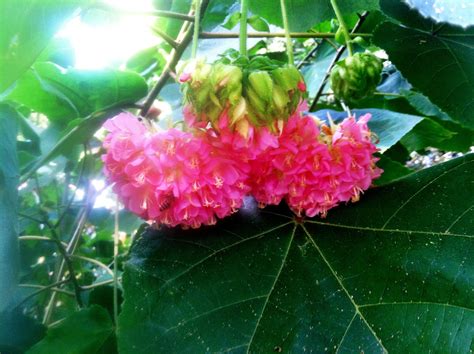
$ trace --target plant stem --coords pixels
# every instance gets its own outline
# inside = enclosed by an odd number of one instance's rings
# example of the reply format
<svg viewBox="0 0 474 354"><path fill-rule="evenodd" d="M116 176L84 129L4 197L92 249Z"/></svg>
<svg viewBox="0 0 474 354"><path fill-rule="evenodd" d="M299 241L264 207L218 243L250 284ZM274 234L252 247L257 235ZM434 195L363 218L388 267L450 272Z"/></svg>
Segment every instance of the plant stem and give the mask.
<svg viewBox="0 0 474 354"><path fill-rule="evenodd" d="M81 296L79 283L78 283L74 268L71 259L70 255L66 249L63 245L61 241L58 237L54 231L53 236L54 240L56 243L59 251L63 257L64 261L69 272L70 278L73 285L75 294L76 300L79 306L79 307L83 307L83 304Z"/></svg>
<svg viewBox="0 0 474 354"><path fill-rule="evenodd" d="M82 209L78 215L77 220L76 227L66 249L67 255L72 255L74 252L77 246L90 210L91 210L95 196L95 192L91 192L89 185L86 189L85 197L86 207ZM45 313L43 319L43 323L47 324L51 318L52 312L54 308L54 304L56 293L53 293L50 298L46 307ZM66 259L64 259L60 262L56 272L56 281L60 281L63 275L64 268L66 267Z"/></svg>
<svg viewBox="0 0 474 354"><path fill-rule="evenodd" d="M193 32L191 27L188 26L189 22L185 22L181 28L180 32L178 35L179 43L177 46L177 48L172 50L170 59L163 70L155 85L149 93L146 99L140 112L140 116L145 117L150 109L154 101L158 95L161 90L165 85L170 76L171 72L175 70L177 64L185 50L191 41ZM201 5L201 15L203 15L207 7L209 0L202 0ZM191 10L191 14L193 13Z"/></svg>
<svg viewBox="0 0 474 354"><path fill-rule="evenodd" d="M96 265L100 267L106 271L109 275L114 276L114 272L105 264L95 259L78 255L72 255L70 256L72 259L76 259L85 261Z"/></svg>
<svg viewBox="0 0 474 354"><path fill-rule="evenodd" d="M81 290L85 291L88 290L101 286L111 284L114 282L114 279L110 279L100 282L89 285L83 286L82 285ZM117 279L120 280L120 278Z"/></svg>
<svg viewBox="0 0 474 354"><path fill-rule="evenodd" d="M334 38L336 33L315 32L290 32L289 34L291 38ZM215 32L201 32L199 37L203 39L210 39L233 38L239 38L240 33L232 32L225 33ZM284 32L251 32L247 33L247 38L267 38L284 37L286 36ZM352 38L360 36L361 37L372 37L372 34L368 33L351 33L350 36Z"/></svg>
<svg viewBox="0 0 474 354"><path fill-rule="evenodd" d="M193 22L195 17L187 15L170 11L156 10L150 11L130 10L126 10L115 8L112 6L108 6L104 4L94 5L91 9L97 9L110 12L126 15L151 16L176 19Z"/></svg>
<svg viewBox="0 0 474 354"><path fill-rule="evenodd" d="M297 64L297 68L299 69L317 52L320 47L321 42L317 42L308 52L302 60Z"/></svg>
<svg viewBox="0 0 474 354"><path fill-rule="evenodd" d="M31 288L41 289L41 291L49 289L56 292L61 293L74 297L75 295L75 293L64 289L53 287L46 287L41 285L35 284L21 284L17 285L20 287Z"/></svg>
<svg viewBox="0 0 474 354"><path fill-rule="evenodd" d="M19 239L20 241L25 240L33 240L50 242L57 243L57 241L48 237L43 236L29 235L25 235L23 236L19 236ZM63 247L67 247L67 244L63 242L62 243Z"/></svg>
<svg viewBox="0 0 474 354"><path fill-rule="evenodd" d="M119 201L116 195L116 207L114 219L114 247L113 258L114 262L113 271L113 296L114 318L115 324L119 323L118 322L118 257L119 235Z"/></svg>
<svg viewBox="0 0 474 354"><path fill-rule="evenodd" d="M153 26L153 31L159 36L166 42L174 49L176 49L178 45L178 43L171 37L163 31L158 28L154 27Z"/></svg>
<svg viewBox="0 0 474 354"><path fill-rule="evenodd" d="M41 220L32 216L19 212L18 211L18 216L35 222L38 224L43 224L45 223ZM35 214L37 214L36 212Z"/></svg>
<svg viewBox="0 0 474 354"><path fill-rule="evenodd" d="M42 292L46 290L53 289L57 287L70 281L70 279L64 279L64 280L43 286L42 288L30 294L21 300L15 307L16 308L20 307L23 304L28 300L32 298Z"/></svg>
<svg viewBox="0 0 474 354"><path fill-rule="evenodd" d="M316 105L324 90L327 80L334 65L339 60L347 46L340 46L332 60L331 63L327 69L324 77L321 83L314 99L310 107L309 112L315 111ZM352 31L351 35L354 35L356 31L360 28L368 15L368 12L364 12L363 14L359 16L359 19Z"/></svg>
<svg viewBox="0 0 474 354"><path fill-rule="evenodd" d="M395 93L383 92L374 92L374 95L383 96L400 97L404 97L403 95Z"/></svg>
<svg viewBox="0 0 474 354"><path fill-rule="evenodd" d="M200 23L201 5L201 1L199 0L195 0L195 14L194 19L195 17L195 22L193 32L193 38L192 45L191 58L195 59L197 54L198 41L199 37Z"/></svg>
<svg viewBox="0 0 474 354"><path fill-rule="evenodd" d="M248 5L248 0L241 0L240 18L240 22L239 47L241 55L246 56L247 56L247 27Z"/></svg>
<svg viewBox="0 0 474 354"><path fill-rule="evenodd" d="M56 229L56 227L60 227L62 222L73 202L77 192L78 188L76 188L73 192L66 205L63 212L60 215L57 221L54 226ZM87 146L88 145L84 144L84 156L82 160L80 169L76 183L76 187L80 184L85 170L86 160L88 156L88 151ZM69 187L69 182L65 183L65 193L63 194L67 194L67 191Z"/></svg>
<svg viewBox="0 0 474 354"><path fill-rule="evenodd" d="M341 13L336 0L330 0L334 11L339 22L340 27L342 30L345 40L349 55L350 56L354 55L353 54L353 50L350 35L344 20L342 13Z"/></svg>
<svg viewBox="0 0 474 354"><path fill-rule="evenodd" d="M285 2L285 0L280 0L280 2L282 18L284 26L286 41L286 47L288 59L289 64L294 65L294 61L293 50L292 40L290 36L289 25Z"/></svg>

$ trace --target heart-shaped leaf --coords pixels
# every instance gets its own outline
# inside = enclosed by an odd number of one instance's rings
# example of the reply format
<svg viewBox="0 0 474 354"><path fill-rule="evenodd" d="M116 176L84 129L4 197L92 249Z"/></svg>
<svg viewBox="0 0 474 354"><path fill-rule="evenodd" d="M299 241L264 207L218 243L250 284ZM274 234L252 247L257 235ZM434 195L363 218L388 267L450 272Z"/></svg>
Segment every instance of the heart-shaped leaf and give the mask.
<svg viewBox="0 0 474 354"><path fill-rule="evenodd" d="M290 30L295 31L303 31L307 30L316 24L336 17L333 9L330 0L311 1L299 0L285 0L287 10ZM272 0L261 0L259 1L249 1L249 8L254 14L260 15L272 24L283 27L281 11L278 1ZM377 10L380 8L377 0L353 0L351 1L340 1L339 5L341 13L348 15L358 11Z"/></svg>
<svg viewBox="0 0 474 354"><path fill-rule="evenodd" d="M0 2L0 22L1 26L0 37L0 94L4 91L20 77L32 64L45 48L51 39L61 26L74 12L76 8L82 5L87 6L89 0L59 0L55 1L35 0L22 1L10 0L4 0Z"/></svg>
<svg viewBox="0 0 474 354"><path fill-rule="evenodd" d="M447 24L436 24L432 21L423 18L414 10L409 9L408 5L388 0L383 0L381 4L382 10L396 21L401 21L402 25L386 22L378 26L374 34L373 42L382 48L388 53L390 61L394 63L406 79L453 119L470 128L474 128L474 111L472 107L474 103L474 67L472 63L474 59L474 25L465 29Z"/></svg>
<svg viewBox="0 0 474 354"><path fill-rule="evenodd" d="M420 0L405 0L409 5L415 7L423 16L432 18L437 21L448 22L465 27L474 24L474 3L470 2L464 2L456 0L434 0L430 1Z"/></svg>
<svg viewBox="0 0 474 354"><path fill-rule="evenodd" d="M7 98L22 104L36 111L47 115L50 120L63 125L75 118L82 118L96 111L120 104L133 103L146 95L147 85L145 81L139 74L129 71L109 70L91 71L93 70L64 69L59 66L49 62L38 62L19 80L15 88Z"/></svg>
<svg viewBox="0 0 474 354"><path fill-rule="evenodd" d="M472 256L474 249L474 155L468 155L405 177L392 184L368 191L359 203L331 210L327 219L297 219L284 208L268 208L258 212L252 205L234 216L219 222L217 226L188 231L178 230L146 231L135 240L124 274L125 301L119 323L119 349L123 352L145 353L154 352L325 352L427 352L436 350L442 352L469 352L474 334L474 262Z"/></svg>

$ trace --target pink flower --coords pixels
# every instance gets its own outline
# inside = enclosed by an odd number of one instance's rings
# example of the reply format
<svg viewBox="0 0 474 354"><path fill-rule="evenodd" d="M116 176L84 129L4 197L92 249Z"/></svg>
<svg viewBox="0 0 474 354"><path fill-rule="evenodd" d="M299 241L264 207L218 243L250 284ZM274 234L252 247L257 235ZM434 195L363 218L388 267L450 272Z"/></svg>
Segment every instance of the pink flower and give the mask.
<svg viewBox="0 0 474 354"><path fill-rule="evenodd" d="M284 127L278 141L278 147L270 149L251 162L251 179L252 193L261 206L278 204L289 195L295 196L305 192L301 189L310 183L317 182L321 175L326 171L328 163L324 163L329 157L326 145L317 140L319 133L317 122L310 116L305 116L293 115Z"/></svg>
<svg viewBox="0 0 474 354"><path fill-rule="evenodd" d="M278 147L270 149L251 162L251 172L250 177L252 193L261 206L269 204L279 204L282 199L286 200L290 208L298 215L305 215L311 217L319 214L324 217L328 210L336 206L341 202L357 201L361 192L370 187L372 180L380 176L382 171L375 166L376 158L372 156L377 150L375 146L370 140L371 134L366 125L371 115L364 115L357 123L354 117L347 118L339 125L331 129L323 124L319 129L319 124L314 118L307 116L300 118L296 116L291 117L278 140Z"/></svg>
<svg viewBox="0 0 474 354"><path fill-rule="evenodd" d="M242 204L243 197L250 191L247 182L248 166L240 160L232 158L212 145L201 136L197 136L174 129L150 135L146 133L146 129L132 114L118 119L109 120L104 126L111 131L103 143L107 151L103 158L107 177L114 185L114 190L128 209L146 220L154 220L159 224L196 228L203 224L207 225L215 223L217 219L227 216L238 210Z"/></svg>

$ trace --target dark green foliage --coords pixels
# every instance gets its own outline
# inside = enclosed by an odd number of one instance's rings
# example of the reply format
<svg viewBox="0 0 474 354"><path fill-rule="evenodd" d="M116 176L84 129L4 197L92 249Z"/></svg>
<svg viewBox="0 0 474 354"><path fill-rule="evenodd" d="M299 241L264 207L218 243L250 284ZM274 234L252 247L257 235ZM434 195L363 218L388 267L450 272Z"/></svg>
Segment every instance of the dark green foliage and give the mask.
<svg viewBox="0 0 474 354"><path fill-rule="evenodd" d="M343 350L371 353L439 350L445 352L469 352L474 331L473 300L471 295L474 267L470 256L474 250L473 233L474 184L470 183L474 169L474 156L470 155L405 177L393 184L369 191L359 203L331 210L327 219L298 220L285 209L245 210L214 227L191 231L170 230L146 231L136 240L124 276L125 302L119 325L119 349L124 352L146 353L152 351L181 352L217 352L231 350L238 352L272 352L277 346L284 352L302 352L306 347L318 352L328 348L332 351Z"/></svg>
<svg viewBox="0 0 474 354"><path fill-rule="evenodd" d="M455 1L450 1L449 10L436 14L418 1L365 0L337 1L349 31L357 25L364 41L354 41L355 61L364 63L347 69L347 58L334 69L332 89L356 117L371 113L369 125L380 150L378 166L386 171L356 204L342 205L329 212L327 219L299 219L283 206L260 210L251 202L238 214L198 230L164 229L152 231L142 220L122 209L118 215L120 236L116 266L119 324L114 323L114 264L115 200L107 200L108 207L91 208L102 191L94 189L103 181L100 127L106 119L125 110L137 113L150 87L154 86L173 52L171 44L157 39L156 45L133 54L125 64L100 70L76 70L70 42L54 34L73 15L92 26L127 15L87 0L0 0L0 253L0 353L116 353L118 343L121 353L182 352L331 352L398 353L421 352L466 353L473 350L474 224L474 159L472 154L415 173L405 166L414 150L423 155L428 147L467 153L474 143L474 74L473 29L432 21L446 15L454 23L470 24L468 11L460 11ZM289 59L279 39L248 39L249 58L239 56L234 39L200 39L198 56L244 68L245 95L250 92L260 120L281 114L272 111L276 103L292 110L302 97L308 98L315 115L328 123L328 112L336 123L349 115L331 93L328 76L334 63L348 57L333 37L339 27L329 0L286 0L291 32L323 33L325 38L294 38L295 60L304 78L309 97L295 90L302 77L291 67L280 68ZM234 0L201 0L207 7L202 16L201 31L223 32L221 26L236 32L241 2ZM250 31L283 31L279 0L251 1L248 22ZM182 95L175 80L168 77L157 97L171 105L171 116L155 112L163 129L182 124ZM176 40L184 20L157 15L153 26ZM153 0L156 10L190 14L191 0ZM379 83L380 62L364 52L374 52L384 49L393 65L385 65ZM226 87L226 93L240 99L243 87ZM59 272L65 253L71 264ZM79 310L76 292L86 307ZM181 51L182 59L189 58L189 50ZM77 278L78 289L71 280L71 273ZM414 3L418 8L411 9L404 3Z"/></svg>

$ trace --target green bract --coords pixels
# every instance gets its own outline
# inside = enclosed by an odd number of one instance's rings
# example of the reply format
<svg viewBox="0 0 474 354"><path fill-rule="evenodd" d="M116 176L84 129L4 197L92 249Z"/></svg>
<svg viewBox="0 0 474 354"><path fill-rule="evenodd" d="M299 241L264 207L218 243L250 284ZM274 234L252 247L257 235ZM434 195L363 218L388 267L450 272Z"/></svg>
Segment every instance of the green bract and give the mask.
<svg viewBox="0 0 474 354"><path fill-rule="evenodd" d="M337 98L347 102L351 102L356 101L371 95L375 90L381 78L382 62L374 55L370 53L356 53L356 54L338 62L331 71L330 80L332 90Z"/></svg>
<svg viewBox="0 0 474 354"><path fill-rule="evenodd" d="M305 97L305 85L301 74L293 65L289 65L264 57L249 58L233 55L228 55L209 65L203 61L191 61L185 64L180 74L180 79L185 102L191 109L192 114L196 115L198 122L209 122L215 126L221 114L228 110L230 126L234 125L242 119L246 119L255 126L266 126L273 127L275 121L286 120L295 111L299 102Z"/></svg>

